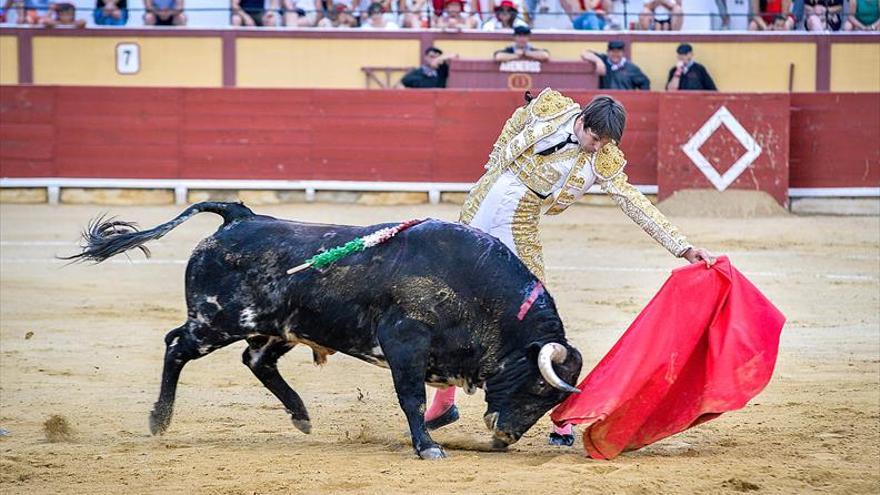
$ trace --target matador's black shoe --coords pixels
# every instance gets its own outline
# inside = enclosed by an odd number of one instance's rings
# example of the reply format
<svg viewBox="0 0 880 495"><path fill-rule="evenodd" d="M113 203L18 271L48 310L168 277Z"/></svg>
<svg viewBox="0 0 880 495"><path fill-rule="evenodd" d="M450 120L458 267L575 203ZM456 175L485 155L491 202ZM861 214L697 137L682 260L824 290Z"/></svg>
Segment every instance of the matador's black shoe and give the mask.
<svg viewBox="0 0 880 495"><path fill-rule="evenodd" d="M564 446L569 447L573 445L574 441L574 434L561 434L554 432L549 434L548 443L551 445L560 446Z"/></svg>
<svg viewBox="0 0 880 495"><path fill-rule="evenodd" d="M459 419L460 415L456 405L452 405L449 409L440 416L424 423L429 431L438 429L449 424L453 423Z"/></svg>

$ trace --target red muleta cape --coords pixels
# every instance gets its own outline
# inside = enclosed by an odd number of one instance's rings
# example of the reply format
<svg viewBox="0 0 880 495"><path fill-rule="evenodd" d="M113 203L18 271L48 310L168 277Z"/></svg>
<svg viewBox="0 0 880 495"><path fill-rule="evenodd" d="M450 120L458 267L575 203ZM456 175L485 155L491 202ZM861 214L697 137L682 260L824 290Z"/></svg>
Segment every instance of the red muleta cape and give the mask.
<svg viewBox="0 0 880 495"><path fill-rule="evenodd" d="M577 387L583 392L570 396L553 411L551 418L557 425L585 423L583 438L586 454L595 459L611 459L623 451L637 449L716 417L725 412L741 408L764 388L770 380L777 356L779 339L785 316L724 257L720 257L711 269L700 263L676 269L660 290L605 357Z"/></svg>

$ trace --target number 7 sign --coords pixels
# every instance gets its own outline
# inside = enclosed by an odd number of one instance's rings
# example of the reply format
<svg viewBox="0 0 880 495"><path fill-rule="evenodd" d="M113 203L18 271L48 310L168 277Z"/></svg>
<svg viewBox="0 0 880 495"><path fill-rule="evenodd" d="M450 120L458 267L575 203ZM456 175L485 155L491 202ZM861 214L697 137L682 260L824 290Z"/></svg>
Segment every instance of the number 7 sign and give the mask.
<svg viewBox="0 0 880 495"><path fill-rule="evenodd" d="M125 75L138 73L140 69L140 64L139 45L136 43L120 43L116 45L116 69L119 74Z"/></svg>

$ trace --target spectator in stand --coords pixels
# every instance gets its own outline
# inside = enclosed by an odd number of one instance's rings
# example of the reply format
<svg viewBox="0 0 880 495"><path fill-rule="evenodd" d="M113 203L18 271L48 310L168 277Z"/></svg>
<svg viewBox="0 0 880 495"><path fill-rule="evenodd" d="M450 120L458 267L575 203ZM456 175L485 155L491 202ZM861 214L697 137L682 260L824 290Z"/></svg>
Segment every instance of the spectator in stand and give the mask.
<svg viewBox="0 0 880 495"><path fill-rule="evenodd" d="M322 19L318 21L317 27L328 28L334 27L337 28L356 28L359 24L359 14L356 6L359 2L355 0L352 2L338 1L328 2L329 6Z"/></svg>
<svg viewBox="0 0 880 495"><path fill-rule="evenodd" d="M677 31L681 30L683 19L683 13L681 0L647 0L644 4L641 14L639 16L639 22L641 29L646 30L669 31Z"/></svg>
<svg viewBox="0 0 880 495"><path fill-rule="evenodd" d="M144 17L144 24L150 26L150 25L165 26L185 26L187 21L184 11L184 0L144 0L144 6L145 10Z"/></svg>
<svg viewBox="0 0 880 495"><path fill-rule="evenodd" d="M318 18L318 14L322 9L322 5L320 0L282 0L281 4L282 8L282 17L284 26L291 27L313 27L317 24Z"/></svg>
<svg viewBox="0 0 880 495"><path fill-rule="evenodd" d="M717 88L713 80L704 66L694 61L693 50L690 44L683 43L678 46L676 51L678 60L675 66L670 69L666 88L668 91L691 90L700 90L717 91Z"/></svg>
<svg viewBox="0 0 880 495"><path fill-rule="evenodd" d="M533 28L538 29L572 29L572 24L571 14L573 14L571 4L571 0L525 0Z"/></svg>
<svg viewBox="0 0 880 495"><path fill-rule="evenodd" d="M409 72L402 78L401 83L408 88L445 88L449 70L448 62L452 59L457 59L459 55L444 55L440 49L432 46L425 51L422 66Z"/></svg>
<svg viewBox="0 0 880 495"><path fill-rule="evenodd" d="M605 30L607 15L611 10L612 6L611 0L576 0L576 4L572 7L573 19L572 23L575 30Z"/></svg>
<svg viewBox="0 0 880 495"><path fill-rule="evenodd" d="M494 9L495 14L493 18L486 21L482 27L482 31L499 31L506 30L511 31L518 26L529 26L523 19L519 17L519 13L515 3L511 0L502 0Z"/></svg>
<svg viewBox="0 0 880 495"><path fill-rule="evenodd" d="M231 0L231 21L233 26L262 27L270 27L278 25L278 0Z"/></svg>
<svg viewBox="0 0 880 495"><path fill-rule="evenodd" d="M848 19L845 25L845 30L850 31L854 30L863 31L876 31L880 30L880 8L878 8L878 0L850 0L849 5L849 14Z"/></svg>
<svg viewBox="0 0 880 495"><path fill-rule="evenodd" d="M465 12L464 0L445 0L442 14L436 20L435 25L445 30L456 31L464 29L479 29L479 19Z"/></svg>
<svg viewBox="0 0 880 495"><path fill-rule="evenodd" d="M76 7L71 3L58 3L50 6L50 11L55 13L49 17L42 20L42 25L48 28L58 27L67 28L84 28L87 22L83 19L76 19Z"/></svg>
<svg viewBox="0 0 880 495"><path fill-rule="evenodd" d="M428 26L430 17L428 0L400 0L399 8L401 16L399 21L404 28L427 28Z"/></svg>
<svg viewBox="0 0 880 495"><path fill-rule="evenodd" d="M531 31L528 26L517 26L514 30L513 38L514 44L495 52L493 57L495 61L500 62L510 61L520 59L524 59L540 61L547 61L551 58L549 51L535 47L529 43Z"/></svg>
<svg viewBox="0 0 880 495"><path fill-rule="evenodd" d="M127 0L97 0L94 12L94 20L97 25L114 25L118 26L125 25L128 19Z"/></svg>
<svg viewBox="0 0 880 495"><path fill-rule="evenodd" d="M839 31L843 26L842 16L843 6L843 0L805 0L804 5L804 27L809 31Z"/></svg>
<svg viewBox="0 0 880 495"><path fill-rule="evenodd" d="M50 9L53 7L50 0L6 0L2 10L4 13L8 13L11 8L15 9L17 24L39 25L43 25L45 20L49 19L51 14Z"/></svg>
<svg viewBox="0 0 880 495"><path fill-rule="evenodd" d="M747 29L754 31L787 31L793 28L795 23L794 18L786 15L791 10L791 4L790 0L751 0L751 9L753 13Z"/></svg>
<svg viewBox="0 0 880 495"><path fill-rule="evenodd" d="M361 25L362 29L382 30L391 29L399 29L399 27L396 23L388 21L384 16L385 12L382 3L374 2L367 8L367 19Z"/></svg>
<svg viewBox="0 0 880 495"><path fill-rule="evenodd" d="M599 77L599 89L650 90L650 81L640 68L626 59L624 50L626 45L623 41L613 40L608 43L607 54L600 54L588 49L582 53L581 58L596 65L596 72Z"/></svg>

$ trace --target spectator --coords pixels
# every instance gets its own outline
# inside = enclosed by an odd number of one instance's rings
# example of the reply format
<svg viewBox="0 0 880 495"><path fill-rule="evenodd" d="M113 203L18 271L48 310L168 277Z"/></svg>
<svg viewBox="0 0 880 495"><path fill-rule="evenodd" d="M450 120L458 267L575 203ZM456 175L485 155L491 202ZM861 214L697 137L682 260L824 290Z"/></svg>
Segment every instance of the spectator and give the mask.
<svg viewBox="0 0 880 495"><path fill-rule="evenodd" d="M233 26L261 27L266 26L276 26L278 22L277 10L278 10L277 0L231 0L231 21Z"/></svg>
<svg viewBox="0 0 880 495"><path fill-rule="evenodd" d="M540 29L571 29L572 27L570 0L526 0L526 2L533 28Z"/></svg>
<svg viewBox="0 0 880 495"><path fill-rule="evenodd" d="M448 30L475 29L479 28L479 19L464 12L464 0L445 0L442 14L436 20L436 26Z"/></svg>
<svg viewBox="0 0 880 495"><path fill-rule="evenodd" d="M785 31L794 28L794 19L786 16L791 7L790 0L752 0L751 9L753 13L749 22L748 29L754 31Z"/></svg>
<svg viewBox="0 0 880 495"><path fill-rule="evenodd" d="M366 21L362 23L361 28L366 29L384 30L385 29L399 29L399 27L396 23L388 21L384 16L385 12L382 3L376 2L369 5L367 12L368 16Z"/></svg>
<svg viewBox="0 0 880 495"><path fill-rule="evenodd" d="M880 8L878 8L878 0L850 0L849 5L849 14L848 19L845 25L845 30L849 31L853 30L864 31L876 31L880 30Z"/></svg>
<svg viewBox="0 0 880 495"><path fill-rule="evenodd" d="M513 38L514 44L495 52L493 57L495 61L502 62L520 59L527 59L541 61L547 61L551 58L549 51L532 46L529 42L531 31L528 26L517 26L514 30Z"/></svg>
<svg viewBox="0 0 880 495"><path fill-rule="evenodd" d="M445 88L449 70L448 61L452 59L457 59L459 55L444 55L440 49L432 46L425 51L422 66L409 72L402 78L401 83L408 88Z"/></svg>
<svg viewBox="0 0 880 495"><path fill-rule="evenodd" d="M639 22L641 29L646 30L669 31L676 31L681 30L683 19L683 12L681 4L681 0L647 0L639 17Z"/></svg>
<svg viewBox="0 0 880 495"><path fill-rule="evenodd" d="M650 82L640 68L626 59L624 51L625 45L624 41L613 40L608 43L607 54L599 54L590 50L585 50L581 56L583 60L593 62L596 66L596 72L599 77L599 89L650 90Z"/></svg>
<svg viewBox="0 0 880 495"><path fill-rule="evenodd" d="M683 43L678 46L676 51L678 60L675 66L670 69L666 87L667 91L692 90L703 90L716 91L717 88L713 80L704 66L694 61L693 50L690 44Z"/></svg>
<svg viewBox="0 0 880 495"><path fill-rule="evenodd" d="M493 18L486 21L482 27L482 31L495 31L508 30L512 31L516 26L523 26L527 27L528 25L519 15L518 9L512 0L502 0L494 9L495 14Z"/></svg>
<svg viewBox="0 0 880 495"><path fill-rule="evenodd" d="M51 11L54 7L49 0L6 0L2 10L5 14L9 12L10 8L14 8L16 13L17 24L39 25L43 25L45 20L49 19Z"/></svg>
<svg viewBox="0 0 880 495"><path fill-rule="evenodd" d="M401 15L399 21L404 28L427 28L429 24L429 13L428 0L400 0L399 10Z"/></svg>
<svg viewBox="0 0 880 495"><path fill-rule="evenodd" d="M805 0L804 5L804 26L807 31L839 31L843 26L842 18L843 0Z"/></svg>
<svg viewBox="0 0 880 495"><path fill-rule="evenodd" d="M317 24L318 27L327 28L333 27L340 28L353 28L358 26L359 22L357 8L358 0L352 1L333 1L330 5L324 16Z"/></svg>
<svg viewBox="0 0 880 495"><path fill-rule="evenodd" d="M318 14L322 9L321 0L282 0L281 4L282 8L282 17L284 26L291 27L314 27L318 21Z"/></svg>
<svg viewBox="0 0 880 495"><path fill-rule="evenodd" d="M42 25L48 28L56 27L83 28L86 26L86 21L82 19L76 19L76 7L71 3L58 3L50 6L50 12L54 12L54 16L43 19Z"/></svg>
<svg viewBox="0 0 880 495"><path fill-rule="evenodd" d="M184 11L184 0L144 0L145 13L144 14L144 25L171 26L185 26L187 21Z"/></svg>
<svg viewBox="0 0 880 495"><path fill-rule="evenodd" d="M573 19L572 23L575 30L604 30L606 25L606 18L612 7L611 0L579 0L579 4L572 8L573 12Z"/></svg>
<svg viewBox="0 0 880 495"><path fill-rule="evenodd" d="M94 12L94 20L97 25L114 25L118 26L126 24L128 19L127 0L97 0Z"/></svg>

